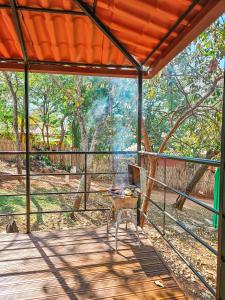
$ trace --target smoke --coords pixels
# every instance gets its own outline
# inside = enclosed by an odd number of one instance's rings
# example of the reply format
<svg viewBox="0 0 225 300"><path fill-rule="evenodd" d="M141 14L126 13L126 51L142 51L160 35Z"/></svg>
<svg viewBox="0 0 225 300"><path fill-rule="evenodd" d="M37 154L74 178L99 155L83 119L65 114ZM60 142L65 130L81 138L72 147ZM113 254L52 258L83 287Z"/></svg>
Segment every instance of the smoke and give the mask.
<svg viewBox="0 0 225 300"><path fill-rule="evenodd" d="M106 117L107 113L108 101L107 97L100 97L94 101L93 104L88 111L87 115L88 127L91 128L92 128L98 125L98 122L100 122Z"/></svg>
<svg viewBox="0 0 225 300"><path fill-rule="evenodd" d="M87 110L85 115L86 125L89 132L89 139L91 137L98 126L101 126L99 133L98 140L97 150L102 151L123 151L127 150L131 147L136 148L137 111L137 87L136 80L132 79L99 78L98 78L92 78L87 79L92 82L92 86L88 86L87 91L89 88L88 95L91 99L88 105ZM127 164L131 161L126 156L118 155L111 155L111 164L108 169L116 172L121 171L127 172ZM125 187L128 183L128 179L126 175L119 174L114 176L114 186L119 187Z"/></svg>
<svg viewBox="0 0 225 300"><path fill-rule="evenodd" d="M136 144L136 135L137 113L137 89L136 80L132 79L114 79L113 84L115 85L114 94L112 116L112 120L114 131L113 129L112 144L112 151L121 150L126 150L134 144Z"/></svg>

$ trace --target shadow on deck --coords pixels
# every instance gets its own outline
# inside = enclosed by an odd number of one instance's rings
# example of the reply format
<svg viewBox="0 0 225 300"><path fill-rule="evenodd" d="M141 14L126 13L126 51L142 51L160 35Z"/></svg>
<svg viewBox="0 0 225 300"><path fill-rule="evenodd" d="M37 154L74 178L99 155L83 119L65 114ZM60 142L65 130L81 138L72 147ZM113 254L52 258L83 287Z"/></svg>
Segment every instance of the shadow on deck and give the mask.
<svg viewBox="0 0 225 300"><path fill-rule="evenodd" d="M4 234L0 235L0 298L5 300L20 299L97 299L185 299L184 295L146 237L141 233L142 246L138 247L136 243L136 238L132 231L120 230L120 241L118 245L118 254L114 250L115 243L112 229L111 234L107 235L105 226L97 229L72 230L43 232L35 232L31 234ZM155 284L156 279L162 283L165 287L160 287Z"/></svg>

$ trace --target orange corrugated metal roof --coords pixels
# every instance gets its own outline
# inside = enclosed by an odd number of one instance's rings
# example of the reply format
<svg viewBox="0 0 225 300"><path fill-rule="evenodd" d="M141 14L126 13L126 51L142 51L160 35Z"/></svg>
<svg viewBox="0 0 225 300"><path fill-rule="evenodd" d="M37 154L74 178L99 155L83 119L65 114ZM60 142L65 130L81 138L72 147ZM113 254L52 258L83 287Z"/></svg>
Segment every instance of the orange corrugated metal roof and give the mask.
<svg viewBox="0 0 225 300"><path fill-rule="evenodd" d="M223 12L225 4L225 0L202 0L198 1L184 0L173 1L169 0L97 0L95 14L100 21L105 24L110 31L122 45L140 65L144 63L144 67L149 69L149 76L153 75L175 55L180 51L207 26ZM36 65L33 69L38 70L38 62L46 63L41 65L40 70L54 69L54 66L48 67L53 63L62 65L57 67L57 72L63 71L67 72L69 64L83 64L82 70L88 73L88 69L100 74L105 68L115 76L117 70L113 67L118 65L118 76L135 75L136 71L126 69L132 67L131 63L124 55L83 12L73 0L16 0L16 4L28 59ZM21 61L23 57L10 4L9 0L0 0L0 61L16 60ZM175 28L174 25L189 8L191 4L192 8L189 12ZM84 1L92 8L95 0L88 0ZM71 66L71 72L77 72L77 67ZM163 37L174 27L166 39ZM45 11L35 11L30 9L45 9ZM47 9L55 10L55 12L46 12ZM152 54L146 62L146 59L152 51ZM100 69L92 64L102 66ZM10 68L14 65L10 61ZM8 68L6 63L3 68ZM107 65L111 66L110 70Z"/></svg>

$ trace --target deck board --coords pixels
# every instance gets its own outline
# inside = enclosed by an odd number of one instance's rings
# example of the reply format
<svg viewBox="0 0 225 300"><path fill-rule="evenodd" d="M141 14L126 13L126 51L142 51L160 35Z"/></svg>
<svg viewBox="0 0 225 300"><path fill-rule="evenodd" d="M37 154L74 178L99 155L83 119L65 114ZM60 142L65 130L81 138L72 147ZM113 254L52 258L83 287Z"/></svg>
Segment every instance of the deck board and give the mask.
<svg viewBox="0 0 225 300"><path fill-rule="evenodd" d="M35 232L29 235L17 234L0 235L0 299L8 300L21 299L76 299L80 300L95 299L135 299L185 299L184 295L144 234L141 232L141 247L137 247L136 237L132 231L120 230L118 248L118 253L114 251L115 243L113 232L107 235L105 226L97 229L79 230L70 230L46 232ZM160 280L164 285L164 289L155 284L155 280Z"/></svg>

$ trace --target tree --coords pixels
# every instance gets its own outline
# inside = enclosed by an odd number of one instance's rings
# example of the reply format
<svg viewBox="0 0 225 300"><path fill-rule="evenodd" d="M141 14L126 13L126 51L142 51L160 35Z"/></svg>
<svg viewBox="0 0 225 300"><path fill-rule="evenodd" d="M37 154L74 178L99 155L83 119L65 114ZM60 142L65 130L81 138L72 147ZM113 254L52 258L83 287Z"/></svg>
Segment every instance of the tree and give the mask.
<svg viewBox="0 0 225 300"><path fill-rule="evenodd" d="M223 74L220 63L224 53L223 47L217 45L213 51L209 51L209 43L212 47L218 43L218 39L222 44L224 34L223 25L219 20L209 28L207 32L200 36L192 45L187 48L176 58L157 76L153 80L145 82L145 105L146 121L143 121L143 139L146 150L151 146L153 150L163 154L163 152L181 154L184 147L180 147L178 152L178 144L190 144L183 140L183 136L187 139L186 129L191 127L193 123L197 126L195 134L201 127L203 135L206 126L209 134L212 127L212 123L215 122L213 128L221 126L220 120L222 97L222 82ZM188 150L192 155L198 153L201 155L208 150L215 151L219 146L218 134L212 134L211 138L214 148L208 148L209 143L197 137L197 140ZM149 178L147 186L147 196L143 202L142 207L142 211L146 214L148 206L148 200L151 195L154 183L153 179L157 169L157 158L150 157ZM141 219L142 226L144 223L144 215ZM193 134L188 135L193 138ZM151 134L148 139L149 131ZM197 177L200 178L200 172Z"/></svg>
<svg viewBox="0 0 225 300"><path fill-rule="evenodd" d="M30 113L33 123L32 129L36 137L38 136L37 128L40 130L42 138L43 147L50 150L50 135L60 136L59 141L59 148L61 148L65 135L65 131L64 124L67 117L67 111L65 111L65 106L63 96L60 90L55 86L51 76L47 75L39 74L31 74L30 79L30 93L31 109Z"/></svg>
<svg viewBox="0 0 225 300"><path fill-rule="evenodd" d="M14 73L2 72L4 78L9 90L10 94L12 98L13 108L13 127L15 135L16 147L16 151L21 151L21 138L19 128L19 106L22 97L20 87L21 87L20 80L21 79L19 75ZM23 164L22 160L21 155L17 155L16 162L17 160L17 171L18 175L22 175L22 168ZM22 177L17 177L20 182L22 181Z"/></svg>
<svg viewBox="0 0 225 300"><path fill-rule="evenodd" d="M208 169L208 165L204 164L199 166L195 173L191 178L189 182L188 182L185 190L185 194L190 195L193 190L196 186L199 181L203 176L207 170ZM182 210L186 200L186 197L179 195L176 200L174 207L180 210ZM219 153L209 150L206 154L206 159L211 159L216 155Z"/></svg>
<svg viewBox="0 0 225 300"><path fill-rule="evenodd" d="M211 86L207 92L194 103L192 105L188 105L188 106L185 110L185 107L182 111L181 108L177 107L173 112L173 117L175 117L171 119L171 127L167 134L164 136L162 141L159 147L158 153L163 153L166 149L168 143L173 136L174 134L185 121L192 116L199 107L211 96L214 91L216 87L218 82L224 77L222 75L215 78ZM151 158L150 160L150 164L149 179L147 184L147 188L145 200L143 201L142 210L146 214L147 210L149 200L148 200L151 196L152 190L154 185L154 181L150 178L154 178L155 176L157 165L157 158ZM145 126L143 121L143 131L146 131ZM179 110L181 111L180 115L176 116ZM143 227L144 217L142 217L142 225ZM145 146L146 149L149 146Z"/></svg>
<svg viewBox="0 0 225 300"><path fill-rule="evenodd" d="M54 82L63 92L68 101L73 104L73 113L76 118L79 125L81 138L81 150L87 152L91 152L96 151L96 146L97 148L99 134L102 129L104 125L105 120L108 113L108 106L107 102L102 103L101 111L99 110L95 115L91 115L95 122L95 128L89 127L89 129L85 120L85 112L87 112L87 108L89 105L90 98L89 96L91 92L93 98L95 97L94 92L96 93L96 88L98 88L98 85L93 86L89 82L85 82L81 76L77 76L72 82L74 86L71 87L71 82L68 83L68 85L62 84L62 81L60 81L60 77L54 77ZM74 209L79 209L81 202L84 196L80 193L76 195L74 203ZM87 169L90 170L93 164L94 155L88 155L87 162ZM80 192L84 190L85 180L85 176L83 175L80 180L79 186L77 191ZM89 190L91 181L91 176L88 176L87 183L87 191ZM99 94L106 92L104 85L98 91ZM106 80L104 84L109 84Z"/></svg>

